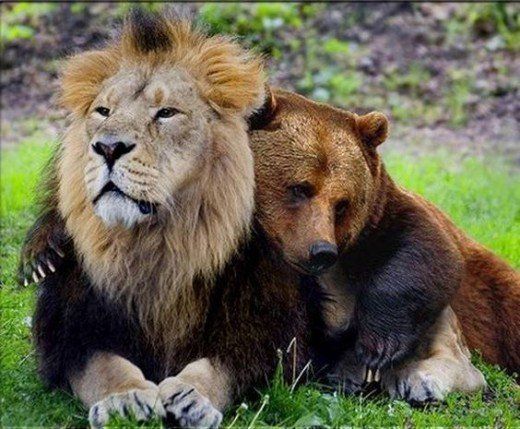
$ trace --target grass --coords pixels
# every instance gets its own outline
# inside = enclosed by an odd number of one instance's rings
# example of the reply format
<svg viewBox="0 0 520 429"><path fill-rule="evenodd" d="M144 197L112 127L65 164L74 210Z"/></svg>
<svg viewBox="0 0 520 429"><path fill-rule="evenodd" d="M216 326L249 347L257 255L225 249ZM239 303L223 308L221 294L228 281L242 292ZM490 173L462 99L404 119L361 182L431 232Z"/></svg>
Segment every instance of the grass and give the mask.
<svg viewBox="0 0 520 429"><path fill-rule="evenodd" d="M0 427L25 426L47 426L74 427L87 425L86 412L76 400L63 392L50 392L43 387L36 374L36 366L26 318L31 315L36 291L34 287L22 289L16 286L14 276L18 254L25 231L34 219L33 195L40 169L50 154L50 146L43 145L34 138L15 149L2 151L1 164L1 191L0 348ZM469 426L520 427L520 391L514 381L497 368L485 364L475 357L475 362L485 374L491 389L491 394L461 395L450 395L445 404L419 409L413 408L402 401L391 401L383 395L365 396L344 396L314 385L304 385L291 392L291 388L275 377L269 388L259 393L257 401L249 402L247 408L236 406L228 412L223 426L237 427L288 426ZM417 158L389 154L386 158L389 170L401 184L424 195L449 213L455 221L472 236L495 251L516 267L520 267L520 175L509 170L505 162L497 160L484 164L474 159L459 162L445 155ZM123 427L133 423L116 418L110 426Z"/></svg>

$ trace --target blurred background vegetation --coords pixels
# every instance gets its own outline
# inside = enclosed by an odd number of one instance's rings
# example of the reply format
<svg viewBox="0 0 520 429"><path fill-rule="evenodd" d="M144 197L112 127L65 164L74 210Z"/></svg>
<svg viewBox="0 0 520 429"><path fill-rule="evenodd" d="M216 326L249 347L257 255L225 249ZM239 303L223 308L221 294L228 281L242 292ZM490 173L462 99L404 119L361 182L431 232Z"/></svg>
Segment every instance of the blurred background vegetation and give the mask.
<svg viewBox="0 0 520 429"><path fill-rule="evenodd" d="M366 3L334 4L314 3L232 3L176 4L179 11L193 17L211 32L237 35L245 45L262 53L267 60L272 83L320 100L360 112L379 109L390 115L394 123L393 144L420 151L441 146L474 155L501 154L519 165L518 124L520 117L519 81L520 77L520 4L490 3L456 4L402 2L382 4ZM15 143L20 136L37 130L54 131L48 120L54 123L65 115L52 103L60 57L99 45L110 36L132 4L125 3L11 3L1 5L2 97L2 139L5 144ZM162 3L142 3L143 7L154 10L170 7Z"/></svg>

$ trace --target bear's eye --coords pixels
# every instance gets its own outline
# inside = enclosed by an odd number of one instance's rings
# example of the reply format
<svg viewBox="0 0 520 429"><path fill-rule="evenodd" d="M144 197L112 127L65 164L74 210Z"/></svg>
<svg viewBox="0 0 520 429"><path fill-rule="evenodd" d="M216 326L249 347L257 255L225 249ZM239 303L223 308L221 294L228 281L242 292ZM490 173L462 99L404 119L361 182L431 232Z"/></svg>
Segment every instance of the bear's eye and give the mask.
<svg viewBox="0 0 520 429"><path fill-rule="evenodd" d="M158 111L155 116L157 118L169 118L180 112L177 109L169 107L166 108L162 108L159 110Z"/></svg>
<svg viewBox="0 0 520 429"><path fill-rule="evenodd" d="M94 110L102 116L104 117L108 117L110 113L110 109L102 106L99 106Z"/></svg>
<svg viewBox="0 0 520 429"><path fill-rule="evenodd" d="M288 187L288 191L291 199L294 202L296 202L311 198L314 194L313 188L310 184L306 183L294 185Z"/></svg>
<svg viewBox="0 0 520 429"><path fill-rule="evenodd" d="M338 202L335 207L335 215L337 220L339 220L343 218L347 211L349 206L349 201L345 199Z"/></svg>

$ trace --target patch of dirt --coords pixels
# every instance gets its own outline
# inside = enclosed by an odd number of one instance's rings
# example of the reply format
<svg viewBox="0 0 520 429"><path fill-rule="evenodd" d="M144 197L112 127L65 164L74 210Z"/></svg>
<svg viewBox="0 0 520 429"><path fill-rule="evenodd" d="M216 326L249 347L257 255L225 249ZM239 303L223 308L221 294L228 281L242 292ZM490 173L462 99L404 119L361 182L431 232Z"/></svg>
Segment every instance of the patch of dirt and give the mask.
<svg viewBox="0 0 520 429"><path fill-rule="evenodd" d="M454 72L459 74L458 79L471 79L470 92L463 107L464 123L454 127L448 112L440 111L437 118L426 125L420 121L409 123L393 119L392 136L386 148L421 153L444 148L449 152L484 157L497 154L510 160L516 167L520 167L520 99L519 94L520 54L505 50L495 38L472 35L451 37L445 25L463 5L456 4L422 4L398 3L376 4L351 3L347 4L328 4L301 29L287 29L284 37L304 39L306 29L313 28L320 38L334 37L350 43L360 54L356 69L366 82L360 89L362 101L347 108L358 112L378 108L388 113L390 108L374 100L386 100L388 90L385 86L385 78L405 74L412 64L418 64L429 73L427 82L420 82L420 93L400 95L399 101L406 105L418 100L434 108L450 94L447 89ZM2 54L1 75L1 145L14 145L37 130L53 139L62 127L66 113L57 107L56 101L59 60L70 54L98 46L111 36L121 19L116 5L104 3L90 4L80 12L72 13L70 4L60 3L56 10L41 18L35 38L5 44ZM283 53L281 59L270 59L271 81L276 85L293 89L304 71L298 63L298 53ZM200 5L190 4L182 7L193 13Z"/></svg>

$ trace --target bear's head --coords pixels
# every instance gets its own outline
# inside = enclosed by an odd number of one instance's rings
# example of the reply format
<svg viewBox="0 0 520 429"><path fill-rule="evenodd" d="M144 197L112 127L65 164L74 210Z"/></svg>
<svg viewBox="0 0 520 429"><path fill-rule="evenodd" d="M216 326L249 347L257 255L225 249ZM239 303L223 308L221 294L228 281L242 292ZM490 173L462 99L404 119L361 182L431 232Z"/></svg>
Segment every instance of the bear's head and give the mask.
<svg viewBox="0 0 520 429"><path fill-rule="evenodd" d="M378 192L382 166L375 148L387 138L388 122L383 114L375 112L361 116L323 104L314 102L298 95L280 90L272 90L269 98L261 112L252 119L251 143L255 157L257 219L269 238L279 249L288 262L304 273L319 274L335 262L339 252L355 243L364 227L371 221Z"/></svg>

